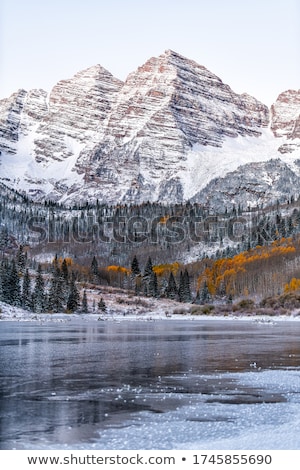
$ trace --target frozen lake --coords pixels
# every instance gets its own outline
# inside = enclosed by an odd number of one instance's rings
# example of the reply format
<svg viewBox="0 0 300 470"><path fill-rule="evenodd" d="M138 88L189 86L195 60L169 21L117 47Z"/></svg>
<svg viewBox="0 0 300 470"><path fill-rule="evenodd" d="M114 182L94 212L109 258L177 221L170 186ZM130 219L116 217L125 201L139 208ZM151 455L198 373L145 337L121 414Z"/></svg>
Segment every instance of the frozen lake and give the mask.
<svg viewBox="0 0 300 470"><path fill-rule="evenodd" d="M174 320L105 322L74 320L64 323L0 322L1 361L0 366L0 449L258 449L300 449L300 322L259 323L252 321L222 320Z"/></svg>

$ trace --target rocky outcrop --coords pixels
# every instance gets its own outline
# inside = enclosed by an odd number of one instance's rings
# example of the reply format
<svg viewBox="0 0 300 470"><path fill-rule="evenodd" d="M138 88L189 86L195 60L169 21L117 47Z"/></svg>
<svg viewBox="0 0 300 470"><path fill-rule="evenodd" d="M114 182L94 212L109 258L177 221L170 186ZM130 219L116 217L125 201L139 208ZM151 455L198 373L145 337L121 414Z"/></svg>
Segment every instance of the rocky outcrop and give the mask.
<svg viewBox="0 0 300 470"><path fill-rule="evenodd" d="M290 139L300 138L300 90L289 90L280 94L277 99L275 103L271 108L271 128L275 136L280 137L285 136Z"/></svg>
<svg viewBox="0 0 300 470"><path fill-rule="evenodd" d="M275 103L271 108L271 129L276 137L280 137L285 136L290 141L297 139L300 139L300 90L287 90L279 95ZM282 154L291 152L300 147L300 142L287 142L280 146L279 150Z"/></svg>

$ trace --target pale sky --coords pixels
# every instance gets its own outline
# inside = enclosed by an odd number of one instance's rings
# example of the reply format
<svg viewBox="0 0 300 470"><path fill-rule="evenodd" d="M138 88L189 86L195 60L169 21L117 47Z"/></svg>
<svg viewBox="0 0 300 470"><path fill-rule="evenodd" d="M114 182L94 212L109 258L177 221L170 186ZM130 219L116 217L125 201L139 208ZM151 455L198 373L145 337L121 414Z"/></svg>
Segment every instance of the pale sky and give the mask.
<svg viewBox="0 0 300 470"><path fill-rule="evenodd" d="M72 77L76 72L99 63L118 78L123 79L152 56L158 56L166 50L171 49L203 65L217 75L237 93L247 92L269 105L275 101L279 93L289 88L300 89L300 0L47 0L0 0L0 99L8 96L19 88L43 88L49 92L57 81Z"/></svg>

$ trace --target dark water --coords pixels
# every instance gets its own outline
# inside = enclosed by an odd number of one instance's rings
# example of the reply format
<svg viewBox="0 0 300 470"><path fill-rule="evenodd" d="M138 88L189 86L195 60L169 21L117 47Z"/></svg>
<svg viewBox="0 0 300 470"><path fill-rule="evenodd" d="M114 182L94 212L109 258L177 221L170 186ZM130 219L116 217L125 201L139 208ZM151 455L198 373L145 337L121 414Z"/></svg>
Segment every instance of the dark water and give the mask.
<svg viewBox="0 0 300 470"><path fill-rule="evenodd" d="M297 370L300 365L300 322L279 322L275 324L262 324L240 321L190 321L164 320L152 322L105 322L73 320L65 323L0 322L1 361L0 366L0 448L51 448L61 446L71 448L82 444L84 448L95 442L101 443L101 437L105 432L125 428L132 418L142 420L150 415L162 420L164 414L198 402L200 396L206 404L221 403L237 405L284 403L287 397L279 391L262 390L252 385L237 387L233 374L271 370Z"/></svg>

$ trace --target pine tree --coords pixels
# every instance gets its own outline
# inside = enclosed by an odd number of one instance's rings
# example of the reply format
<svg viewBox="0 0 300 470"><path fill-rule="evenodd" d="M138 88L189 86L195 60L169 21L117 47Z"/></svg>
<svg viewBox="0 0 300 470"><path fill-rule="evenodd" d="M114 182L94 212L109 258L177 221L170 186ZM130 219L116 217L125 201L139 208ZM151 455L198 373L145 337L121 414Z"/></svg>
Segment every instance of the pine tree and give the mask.
<svg viewBox="0 0 300 470"><path fill-rule="evenodd" d="M135 286L134 284L135 291L135 295L140 295L141 291L142 283L142 279L141 274L135 277Z"/></svg>
<svg viewBox="0 0 300 470"><path fill-rule="evenodd" d="M182 270L180 273L179 283L178 292L178 299L180 302L184 302L184 280Z"/></svg>
<svg viewBox="0 0 300 470"><path fill-rule="evenodd" d="M0 266L0 300L4 301L5 302L6 301L7 291L6 287L8 275L8 263L7 259L3 259Z"/></svg>
<svg viewBox="0 0 300 470"><path fill-rule="evenodd" d="M101 298L98 303L98 308L101 312L106 313L107 310L106 305L102 297Z"/></svg>
<svg viewBox="0 0 300 470"><path fill-rule="evenodd" d="M146 265L145 268L142 280L143 290L145 295L150 295L149 289L149 285L151 281L153 274L153 268L151 258L149 257Z"/></svg>
<svg viewBox="0 0 300 470"><path fill-rule="evenodd" d="M143 277L145 278L149 278L150 277L153 270L153 267L152 262L150 257L149 257L146 264Z"/></svg>
<svg viewBox="0 0 300 470"><path fill-rule="evenodd" d="M135 254L131 264L131 271L130 280L135 290L135 294L138 295L140 294L141 286L141 273L136 255Z"/></svg>
<svg viewBox="0 0 300 470"><path fill-rule="evenodd" d="M23 280L22 289L21 300L21 304L24 309L28 310L32 310L32 301L31 286L31 282L28 269L26 269L25 274Z"/></svg>
<svg viewBox="0 0 300 470"><path fill-rule="evenodd" d="M58 257L57 254L56 254L52 264L53 264L53 272L54 272L58 269L59 269Z"/></svg>
<svg viewBox="0 0 300 470"><path fill-rule="evenodd" d="M49 310L56 313L64 311L65 297L65 286L64 279L62 275L61 271L57 265L54 271L52 276L50 289L49 292L49 297L48 306Z"/></svg>
<svg viewBox="0 0 300 470"><path fill-rule="evenodd" d="M150 296L154 297L158 297L158 286L157 277L156 273L152 271L152 272L150 276L148 287L148 292Z"/></svg>
<svg viewBox="0 0 300 470"><path fill-rule="evenodd" d="M96 257L94 256L92 260L91 266L90 269L92 276L96 276L96 278L99 274L98 263Z"/></svg>
<svg viewBox="0 0 300 470"><path fill-rule="evenodd" d="M15 261L13 258L9 267L8 274L7 279L6 277L5 296L6 302L12 305L19 306L21 303L21 296L20 281Z"/></svg>
<svg viewBox="0 0 300 470"><path fill-rule="evenodd" d="M88 313L88 306L86 290L84 290L83 294L82 303L82 307L81 309L82 313Z"/></svg>
<svg viewBox="0 0 300 470"><path fill-rule="evenodd" d="M69 278L68 266L66 260L67 259L64 259L61 266L61 273L66 285L68 284Z"/></svg>
<svg viewBox="0 0 300 470"><path fill-rule="evenodd" d="M6 250L9 243L9 235L8 230L6 226L0 228L0 249L2 253L2 257L3 255L3 254Z"/></svg>
<svg viewBox="0 0 300 470"><path fill-rule="evenodd" d="M189 275L187 269L185 269L184 273L180 272L180 277L178 293L179 301L182 302L191 302L192 296L191 296Z"/></svg>
<svg viewBox="0 0 300 470"><path fill-rule="evenodd" d="M20 245L19 248L17 256L17 269L19 272L23 274L25 269L26 263L26 254L25 256L23 245Z"/></svg>
<svg viewBox="0 0 300 470"><path fill-rule="evenodd" d="M170 272L166 293L167 298L174 299L176 299L177 295L177 289L176 282L174 276L172 272Z"/></svg>
<svg viewBox="0 0 300 470"><path fill-rule="evenodd" d="M292 217L288 217L287 222L287 236L289 237L293 234L294 228L293 220Z"/></svg>
<svg viewBox="0 0 300 470"><path fill-rule="evenodd" d="M37 270L37 274L35 282L35 286L33 292L32 298L33 308L34 312L41 313L45 311L46 302L45 289L45 285L44 280L42 274L41 265L39 265Z"/></svg>
<svg viewBox="0 0 300 470"><path fill-rule="evenodd" d="M75 277L76 276L72 275L70 286L69 294L67 302L67 310L71 312L73 312L77 310L79 306L80 298L75 281Z"/></svg>
<svg viewBox="0 0 300 470"><path fill-rule="evenodd" d="M191 302L192 298L190 287L190 278L187 269L185 269L183 277L184 281L184 302Z"/></svg>
<svg viewBox="0 0 300 470"><path fill-rule="evenodd" d="M202 305L209 303L211 300L211 296L208 289L207 281L205 280L203 284L198 292L197 296L197 300L196 303L198 303Z"/></svg>
<svg viewBox="0 0 300 470"><path fill-rule="evenodd" d="M141 272L140 270L138 261L136 255L135 255L132 261L131 266L131 272L134 277L139 276Z"/></svg>

